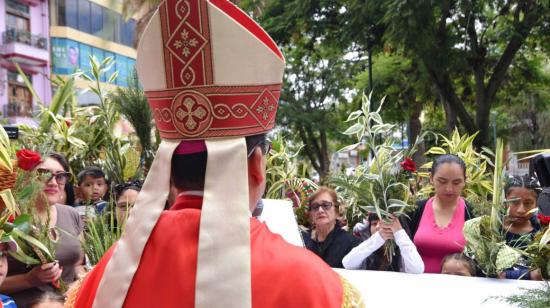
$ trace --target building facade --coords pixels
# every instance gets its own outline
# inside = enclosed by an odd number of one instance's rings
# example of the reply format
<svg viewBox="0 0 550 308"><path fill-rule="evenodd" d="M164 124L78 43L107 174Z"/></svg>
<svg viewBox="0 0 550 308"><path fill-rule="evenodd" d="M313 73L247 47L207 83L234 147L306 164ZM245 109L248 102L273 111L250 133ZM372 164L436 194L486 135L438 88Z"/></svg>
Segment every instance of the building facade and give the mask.
<svg viewBox="0 0 550 308"><path fill-rule="evenodd" d="M17 64L32 84L37 94L45 103L49 103L51 96L51 87L48 77L50 73L49 30L48 0L1 0L0 5L0 30L2 34L0 49L0 111L5 122L12 123L22 123L33 124L31 117L33 112L36 108L36 100L26 85L23 76L18 73Z"/></svg>
<svg viewBox="0 0 550 308"><path fill-rule="evenodd" d="M100 61L111 56L115 62L110 71L101 78L105 88L111 90L118 86L127 86L135 66L136 51L133 47L136 21L131 18L127 20L121 15L121 6L112 4L121 2L110 0L50 0L50 17L51 25L50 29L51 43L51 69L53 75L69 75L78 70L86 72L91 70L89 57L94 56ZM98 104L99 100L92 92L78 93L78 101L80 105ZM113 71L118 71L118 77L108 85L107 78ZM88 88L88 83L83 80L79 80L76 84L78 88Z"/></svg>

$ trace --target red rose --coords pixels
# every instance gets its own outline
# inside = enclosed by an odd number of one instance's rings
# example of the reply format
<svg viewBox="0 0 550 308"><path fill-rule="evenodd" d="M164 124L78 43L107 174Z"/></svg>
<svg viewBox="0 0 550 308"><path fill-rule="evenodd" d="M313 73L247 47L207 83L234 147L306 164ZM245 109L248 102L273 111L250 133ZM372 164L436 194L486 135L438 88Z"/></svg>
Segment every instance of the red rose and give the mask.
<svg viewBox="0 0 550 308"><path fill-rule="evenodd" d="M41 161L41 157L39 153L26 149L23 149L18 151L17 150L16 154L18 162L18 166L22 169L28 171L29 171L36 167Z"/></svg>
<svg viewBox="0 0 550 308"><path fill-rule="evenodd" d="M537 217L539 221L542 225L549 225L550 223L550 216L546 216L539 212L537 216Z"/></svg>
<svg viewBox="0 0 550 308"><path fill-rule="evenodd" d="M400 163L402 168L406 171L415 172L416 172L416 164L410 157L406 157L404 161Z"/></svg>

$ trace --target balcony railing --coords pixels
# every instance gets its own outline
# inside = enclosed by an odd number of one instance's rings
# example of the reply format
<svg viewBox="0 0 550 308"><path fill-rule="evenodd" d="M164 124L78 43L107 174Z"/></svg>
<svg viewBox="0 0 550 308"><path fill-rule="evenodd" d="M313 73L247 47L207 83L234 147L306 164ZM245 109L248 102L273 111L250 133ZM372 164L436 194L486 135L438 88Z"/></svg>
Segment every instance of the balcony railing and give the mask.
<svg viewBox="0 0 550 308"><path fill-rule="evenodd" d="M3 33L3 43L8 44L14 42L20 43L35 47L41 49L47 50L48 47L47 43L47 39L44 37L32 34L30 32L14 29L9 29Z"/></svg>
<svg viewBox="0 0 550 308"><path fill-rule="evenodd" d="M3 106L3 116L4 118L9 117L32 117L33 111L32 107L27 105L27 103L11 101L9 103Z"/></svg>

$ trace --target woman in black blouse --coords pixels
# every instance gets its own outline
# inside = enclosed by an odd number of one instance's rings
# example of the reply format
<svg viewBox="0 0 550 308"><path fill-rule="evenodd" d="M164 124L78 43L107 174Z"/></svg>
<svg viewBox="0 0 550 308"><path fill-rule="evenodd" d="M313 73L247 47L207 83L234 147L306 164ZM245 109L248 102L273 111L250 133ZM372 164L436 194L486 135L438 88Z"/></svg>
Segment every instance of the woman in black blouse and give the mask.
<svg viewBox="0 0 550 308"><path fill-rule="evenodd" d="M337 220L339 213L339 204L337 200L336 192L332 189L325 187L321 187L309 198L309 218L312 225L312 229L304 234L304 241L306 248L313 252L323 259L329 266L336 268L343 268L342 259L356 246L362 241L342 229Z"/></svg>

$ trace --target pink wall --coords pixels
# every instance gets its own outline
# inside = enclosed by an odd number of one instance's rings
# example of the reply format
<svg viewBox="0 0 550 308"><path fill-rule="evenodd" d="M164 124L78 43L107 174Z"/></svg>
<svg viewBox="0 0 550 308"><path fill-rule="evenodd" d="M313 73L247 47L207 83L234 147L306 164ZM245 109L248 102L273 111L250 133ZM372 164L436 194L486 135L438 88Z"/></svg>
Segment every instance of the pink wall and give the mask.
<svg viewBox="0 0 550 308"><path fill-rule="evenodd" d="M29 6L30 10L30 29L32 34L46 37L49 45L49 18L48 1L46 0L36 0L31 1L34 5ZM32 74L32 80L33 86L40 98L47 104L51 101L52 92L50 83L47 77L50 75L50 57L48 57L48 62L46 66L42 67L32 67L31 69L37 73ZM0 110L3 110L3 105L8 103L7 84L7 71L5 68L5 62L0 69L0 82L4 82L0 87ZM0 32L6 31L6 5L4 0L0 0ZM17 122L29 122L24 119L17 119ZM50 53L49 46L48 47L48 56ZM36 104L36 98L33 103Z"/></svg>
<svg viewBox="0 0 550 308"><path fill-rule="evenodd" d="M30 19L31 33L37 35L47 38L48 44L48 54L50 54L49 46L50 42L49 35L49 19L48 0L41 0L39 5L34 6L30 6ZM41 74L33 74L33 86L38 94L47 105L51 101L51 95L52 97L50 81L45 77L50 75L50 63L49 59L46 66L40 70Z"/></svg>

